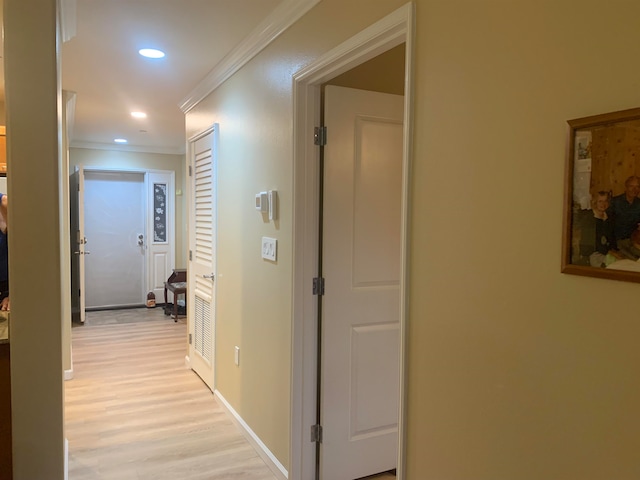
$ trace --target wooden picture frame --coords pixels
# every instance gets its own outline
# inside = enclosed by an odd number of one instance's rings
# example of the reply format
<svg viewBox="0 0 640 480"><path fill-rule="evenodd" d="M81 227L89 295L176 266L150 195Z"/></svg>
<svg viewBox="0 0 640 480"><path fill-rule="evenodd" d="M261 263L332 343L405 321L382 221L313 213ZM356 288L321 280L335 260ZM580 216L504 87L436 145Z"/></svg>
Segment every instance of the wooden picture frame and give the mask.
<svg viewBox="0 0 640 480"><path fill-rule="evenodd" d="M6 152L6 126L0 126L0 177L6 177L7 173Z"/></svg>
<svg viewBox="0 0 640 480"><path fill-rule="evenodd" d="M640 256L640 252L640 199L640 107L622 111L569 120L569 128L566 157L564 214L561 271L565 273L625 281L640 282Z"/></svg>

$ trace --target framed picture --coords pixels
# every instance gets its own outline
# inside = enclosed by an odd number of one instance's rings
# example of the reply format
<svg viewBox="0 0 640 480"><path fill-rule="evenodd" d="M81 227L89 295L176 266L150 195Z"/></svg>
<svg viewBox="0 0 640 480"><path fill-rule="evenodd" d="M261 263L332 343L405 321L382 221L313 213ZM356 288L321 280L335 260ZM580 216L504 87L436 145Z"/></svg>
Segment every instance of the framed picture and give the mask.
<svg viewBox="0 0 640 480"><path fill-rule="evenodd" d="M561 271L565 273L627 281L640 282L640 108L570 120L567 147L562 261Z"/></svg>

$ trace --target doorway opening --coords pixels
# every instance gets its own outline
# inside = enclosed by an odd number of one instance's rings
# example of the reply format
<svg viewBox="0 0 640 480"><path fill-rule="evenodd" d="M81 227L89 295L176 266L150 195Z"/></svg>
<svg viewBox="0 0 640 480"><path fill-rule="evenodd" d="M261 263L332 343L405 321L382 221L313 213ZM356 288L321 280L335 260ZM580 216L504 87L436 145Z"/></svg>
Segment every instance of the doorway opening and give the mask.
<svg viewBox="0 0 640 480"><path fill-rule="evenodd" d="M397 278L397 346L398 352L397 385L390 385L397 404L395 435L397 440L396 477L402 479L404 464L404 408L405 374L404 367L406 320L407 265L407 235L410 143L411 137L411 76L413 4L407 4L368 28L294 75L294 122L295 134L294 195L296 204L305 206L295 210L294 247L293 347L292 388L291 473L294 478L312 478L328 480L322 472L322 456L326 450L326 432L322 432L323 407L317 408L318 403L322 404L322 389L318 387L318 379L323 377L322 366L323 333L317 334L322 328L323 316L318 311L318 303L325 304L325 298L317 296L310 285L323 282L322 273L318 259L324 247L321 242L322 193L327 190L327 184L321 185L320 150L311 139L310 133L319 125L323 109L322 86L358 67L367 68L366 63L382 54L403 49L403 65L399 67L404 92L400 139L402 153L398 167L399 203L400 207L398 241L399 272ZM353 480L349 472L338 478ZM389 71L378 72L384 78ZM360 86L352 83L350 87Z"/></svg>
<svg viewBox="0 0 640 480"><path fill-rule="evenodd" d="M72 292L72 317L75 323L84 323L85 310L113 309L145 306L148 291L160 300L164 294L164 283L174 267L175 259L175 175L173 171L130 169L115 169L79 166L69 179L72 190L70 197L71 226Z"/></svg>

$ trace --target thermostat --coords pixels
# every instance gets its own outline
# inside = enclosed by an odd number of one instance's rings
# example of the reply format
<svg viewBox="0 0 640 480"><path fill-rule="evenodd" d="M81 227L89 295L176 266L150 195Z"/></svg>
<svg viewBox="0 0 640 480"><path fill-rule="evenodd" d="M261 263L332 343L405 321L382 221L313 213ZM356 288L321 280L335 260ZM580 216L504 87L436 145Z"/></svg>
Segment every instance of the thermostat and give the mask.
<svg viewBox="0 0 640 480"><path fill-rule="evenodd" d="M255 195L255 206L256 210L261 211L259 212L266 213L268 210L268 196L267 192L261 192Z"/></svg>

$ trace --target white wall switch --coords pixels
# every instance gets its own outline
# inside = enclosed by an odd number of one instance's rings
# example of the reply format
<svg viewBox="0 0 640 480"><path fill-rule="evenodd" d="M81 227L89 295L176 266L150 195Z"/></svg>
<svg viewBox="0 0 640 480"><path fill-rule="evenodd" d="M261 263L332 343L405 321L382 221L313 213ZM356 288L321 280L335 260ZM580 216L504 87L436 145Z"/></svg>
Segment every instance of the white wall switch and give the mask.
<svg viewBox="0 0 640 480"><path fill-rule="evenodd" d="M262 258L267 260L276 261L277 257L277 240L273 238L266 237L262 237L262 243L261 252Z"/></svg>
<svg viewBox="0 0 640 480"><path fill-rule="evenodd" d="M236 366L239 366L239 350L240 350L239 346L235 346L234 357L234 361Z"/></svg>

